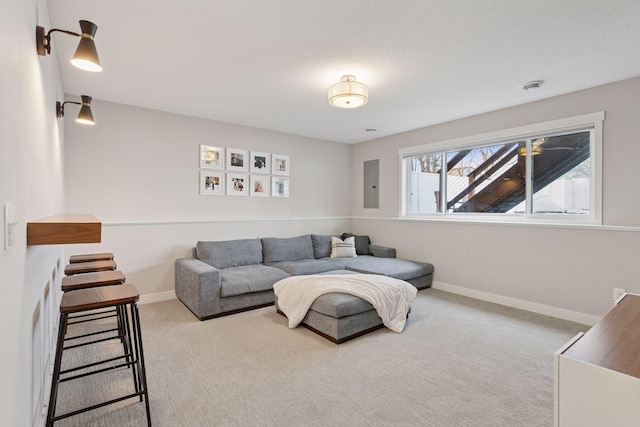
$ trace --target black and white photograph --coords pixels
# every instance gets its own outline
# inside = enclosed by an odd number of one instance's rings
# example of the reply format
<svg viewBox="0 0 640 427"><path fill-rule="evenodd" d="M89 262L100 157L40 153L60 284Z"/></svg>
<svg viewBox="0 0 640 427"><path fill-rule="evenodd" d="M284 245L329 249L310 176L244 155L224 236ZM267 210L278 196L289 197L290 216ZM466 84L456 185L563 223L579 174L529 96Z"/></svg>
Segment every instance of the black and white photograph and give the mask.
<svg viewBox="0 0 640 427"><path fill-rule="evenodd" d="M268 174L270 173L270 154L268 153L253 151L251 151L250 162L251 162L250 167L251 172L255 173Z"/></svg>
<svg viewBox="0 0 640 427"><path fill-rule="evenodd" d="M272 154L272 173L279 175L289 175L290 167L290 163L289 156L277 154Z"/></svg>
<svg viewBox="0 0 640 427"><path fill-rule="evenodd" d="M232 148L227 148L226 152L227 154L227 160L226 169L233 171L248 171L248 151L240 149Z"/></svg>

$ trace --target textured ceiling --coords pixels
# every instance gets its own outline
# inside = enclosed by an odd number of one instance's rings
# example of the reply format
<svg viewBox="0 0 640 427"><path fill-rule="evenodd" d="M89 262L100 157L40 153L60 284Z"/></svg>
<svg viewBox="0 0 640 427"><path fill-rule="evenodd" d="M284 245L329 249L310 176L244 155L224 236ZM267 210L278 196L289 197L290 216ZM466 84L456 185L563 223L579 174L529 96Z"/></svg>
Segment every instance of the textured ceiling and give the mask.
<svg viewBox="0 0 640 427"><path fill-rule="evenodd" d="M52 26L79 32L78 20L85 19L98 24L96 42L104 72L95 74L79 70L68 64L78 39L55 32L52 46L59 59L65 93L72 95L88 94L97 99L346 143L359 142L640 75L640 0L209 0L117 0L107 1L73 0L47 0ZM362 108L351 110L334 109L327 104L327 88L345 74L352 74L369 86L370 102ZM520 89L526 81L544 79L543 88L533 93ZM378 132L366 132L365 128L376 128ZM100 111L94 111L98 123Z"/></svg>

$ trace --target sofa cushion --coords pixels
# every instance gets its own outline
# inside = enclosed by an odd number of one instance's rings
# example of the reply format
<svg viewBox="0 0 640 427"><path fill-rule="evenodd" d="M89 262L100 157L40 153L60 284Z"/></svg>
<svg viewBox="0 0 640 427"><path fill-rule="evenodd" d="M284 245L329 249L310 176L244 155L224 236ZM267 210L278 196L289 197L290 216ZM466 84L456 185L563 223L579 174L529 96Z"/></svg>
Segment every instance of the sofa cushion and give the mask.
<svg viewBox="0 0 640 427"><path fill-rule="evenodd" d="M350 237L354 237L355 241L356 253L358 255L371 255L369 246L371 242L369 236L364 235L362 236L357 236L350 233L343 233L341 236L342 239L345 240Z"/></svg>
<svg viewBox="0 0 640 427"><path fill-rule="evenodd" d="M282 261L268 264L270 266L275 267L283 270L291 275L303 275L316 274L334 270L342 269L342 265L328 260L304 259L305 260L291 261Z"/></svg>
<svg viewBox="0 0 640 427"><path fill-rule="evenodd" d="M337 270L333 270L320 273L318 273L319 275L336 274L358 274L357 272L343 269L339 269Z"/></svg>
<svg viewBox="0 0 640 427"><path fill-rule="evenodd" d="M264 264L268 264L283 261L295 261L305 259L314 259L314 253L311 235L305 235L301 236L288 238L261 238Z"/></svg>
<svg viewBox="0 0 640 427"><path fill-rule="evenodd" d="M250 293L263 291L272 289L274 283L290 276L281 269L262 265L251 265L247 266L230 267L221 271L221 297L230 297Z"/></svg>
<svg viewBox="0 0 640 427"><path fill-rule="evenodd" d="M312 234L311 236L313 245L314 255L315 259L321 258L330 257L331 251L331 238L339 236L324 235L320 235Z"/></svg>
<svg viewBox="0 0 640 427"><path fill-rule="evenodd" d="M387 276L402 280L408 280L428 275L433 273L433 265L431 264L402 259L392 258L381 258L363 255L356 258L346 258L342 259L346 269L366 274L378 274Z"/></svg>
<svg viewBox="0 0 640 427"><path fill-rule="evenodd" d="M332 248L330 256L332 258L340 258L355 257L357 256L355 248L355 241L353 237L348 238L344 240L336 237L332 237L332 242L331 244Z"/></svg>
<svg viewBox="0 0 640 427"><path fill-rule="evenodd" d="M198 259L218 269L248 265L261 264L263 260L262 253L262 245L259 239L237 239L239 240L221 241L199 241L196 245L196 254Z"/></svg>
<svg viewBox="0 0 640 427"><path fill-rule="evenodd" d="M370 310L374 310L374 307L368 302L358 297L342 293L328 293L317 298L310 307L310 310L332 317L337 318L358 314Z"/></svg>

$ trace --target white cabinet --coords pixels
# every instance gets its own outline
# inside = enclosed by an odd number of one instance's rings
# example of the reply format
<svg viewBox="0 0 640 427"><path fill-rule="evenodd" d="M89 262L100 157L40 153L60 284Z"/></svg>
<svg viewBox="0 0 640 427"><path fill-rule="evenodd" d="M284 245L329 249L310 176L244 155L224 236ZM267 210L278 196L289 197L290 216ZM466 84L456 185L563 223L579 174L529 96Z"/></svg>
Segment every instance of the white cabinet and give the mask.
<svg viewBox="0 0 640 427"><path fill-rule="evenodd" d="M554 363L555 370L554 387L555 396L554 409L555 427L562 427L607 427L640 426L640 295L625 295L606 316L585 334L579 334L556 353Z"/></svg>

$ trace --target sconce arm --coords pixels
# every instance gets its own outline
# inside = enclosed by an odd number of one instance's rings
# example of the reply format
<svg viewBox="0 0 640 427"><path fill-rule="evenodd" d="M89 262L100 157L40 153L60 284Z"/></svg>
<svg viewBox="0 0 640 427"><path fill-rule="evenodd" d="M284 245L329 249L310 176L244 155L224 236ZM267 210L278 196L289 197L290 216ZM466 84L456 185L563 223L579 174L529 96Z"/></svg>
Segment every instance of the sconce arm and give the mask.
<svg viewBox="0 0 640 427"><path fill-rule="evenodd" d="M56 114L58 118L60 118L64 117L64 105L68 103L73 104L82 105L82 102L66 101L62 103L58 102L56 102Z"/></svg>
<svg viewBox="0 0 640 427"><path fill-rule="evenodd" d="M54 28L50 30L43 37L43 46L42 46L46 51L47 55L51 53L51 33L56 32L61 32L70 35L78 37L80 37L83 35L78 33L66 30L58 29ZM37 32L41 31L45 29L42 27L37 27Z"/></svg>

